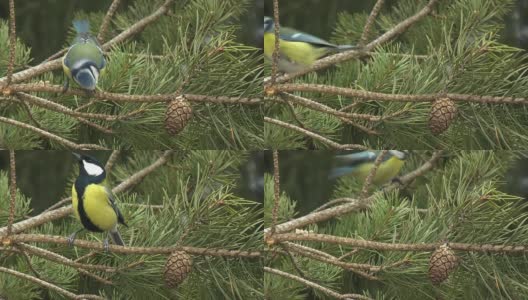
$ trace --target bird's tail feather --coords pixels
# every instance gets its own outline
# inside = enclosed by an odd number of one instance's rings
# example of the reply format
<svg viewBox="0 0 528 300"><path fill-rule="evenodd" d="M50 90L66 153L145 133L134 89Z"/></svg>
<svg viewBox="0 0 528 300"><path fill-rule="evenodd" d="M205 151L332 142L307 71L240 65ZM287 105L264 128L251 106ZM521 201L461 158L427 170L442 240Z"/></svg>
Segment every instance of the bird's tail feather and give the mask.
<svg viewBox="0 0 528 300"><path fill-rule="evenodd" d="M352 172L353 170L352 168L348 167L336 167L338 168L333 168L327 178L331 180L348 174Z"/></svg>
<svg viewBox="0 0 528 300"><path fill-rule="evenodd" d="M118 229L114 229L110 231L109 232L110 238L111 238L114 243L114 244L118 245L125 246L125 244L121 236L117 230Z"/></svg>
<svg viewBox="0 0 528 300"><path fill-rule="evenodd" d="M337 47L338 51L341 51L339 52L355 49L359 49L359 47L354 45L338 45Z"/></svg>
<svg viewBox="0 0 528 300"><path fill-rule="evenodd" d="M73 20L73 25L78 34L87 33L88 33L90 29L90 26L89 21L85 20L75 20L74 22Z"/></svg>

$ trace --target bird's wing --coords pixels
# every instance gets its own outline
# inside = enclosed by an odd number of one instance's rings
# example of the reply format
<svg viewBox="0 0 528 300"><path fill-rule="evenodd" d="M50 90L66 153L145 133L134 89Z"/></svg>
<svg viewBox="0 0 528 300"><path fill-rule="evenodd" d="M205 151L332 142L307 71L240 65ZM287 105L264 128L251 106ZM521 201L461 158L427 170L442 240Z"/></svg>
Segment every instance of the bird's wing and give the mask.
<svg viewBox="0 0 528 300"><path fill-rule="evenodd" d="M376 158L379 153L376 151L364 151L360 152L357 152L343 155L339 155L335 156L335 161L340 165L345 165L350 166L360 164L367 162L371 162L375 161Z"/></svg>
<svg viewBox="0 0 528 300"><path fill-rule="evenodd" d="M354 171L355 167L336 167L338 168L333 168L330 172L327 178L331 180L348 174Z"/></svg>
<svg viewBox="0 0 528 300"><path fill-rule="evenodd" d="M111 205L115 212L118 218L118 222L121 224L122 224L127 227L129 226L125 223L124 218L122 215L115 202L114 196L111 190L107 187L105 187L107 195L108 195L109 203Z"/></svg>
<svg viewBox="0 0 528 300"><path fill-rule="evenodd" d="M299 42L304 42L312 44L316 46L325 47L337 48L337 46L313 35L285 27L280 27L280 39L288 41Z"/></svg>

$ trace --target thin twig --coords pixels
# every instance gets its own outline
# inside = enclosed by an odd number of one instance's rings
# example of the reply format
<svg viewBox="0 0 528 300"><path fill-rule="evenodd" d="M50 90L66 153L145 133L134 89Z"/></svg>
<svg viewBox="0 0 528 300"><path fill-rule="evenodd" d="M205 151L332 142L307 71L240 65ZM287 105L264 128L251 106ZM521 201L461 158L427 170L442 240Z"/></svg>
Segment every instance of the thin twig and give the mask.
<svg viewBox="0 0 528 300"><path fill-rule="evenodd" d="M144 28L164 15L169 11L169 7L173 0L166 0L159 8L150 15L143 18L102 46L104 51L108 50L115 45L124 41L141 32ZM62 66L61 59L56 59L44 62L31 68L13 74L12 82L20 82L35 77L44 73L58 69ZM0 87L7 79L5 76L0 79ZM62 54L58 54L60 57Z"/></svg>
<svg viewBox="0 0 528 300"><path fill-rule="evenodd" d="M12 228L14 220L15 211L16 197L16 191L17 187L16 180L16 170L15 155L15 151L13 150L9 150L10 172L10 203L9 216L7 230L7 236L10 236L12 233Z"/></svg>
<svg viewBox="0 0 528 300"><path fill-rule="evenodd" d="M351 263L344 262L339 260L335 257L330 257L318 255L312 252L308 252L303 250L299 248L292 248L291 250L296 253L303 256L319 261L340 267L347 270L351 271L359 275L364 277L369 280L378 280L380 279L365 272L365 271L374 272L380 271L381 267L367 264Z"/></svg>
<svg viewBox="0 0 528 300"><path fill-rule="evenodd" d="M27 113L27 114L29 118L37 127L42 129L42 125L34 118L30 108L28 104L24 101L20 99L17 99L22 105Z"/></svg>
<svg viewBox="0 0 528 300"><path fill-rule="evenodd" d="M330 201L329 201L315 209L313 212L315 212L323 210L328 208L329 207L340 204L347 203L357 202L358 201L357 199L349 198L337 198L339 199L334 199Z"/></svg>
<svg viewBox="0 0 528 300"><path fill-rule="evenodd" d="M272 221L271 234L272 236L275 232L275 227L277 223L280 197L280 181L279 162L278 151L274 149L273 154L273 158L274 190L274 205L272 211Z"/></svg>
<svg viewBox="0 0 528 300"><path fill-rule="evenodd" d="M32 282L57 292L63 295L72 299L78 299L76 294L70 292L58 286L43 280L30 275L19 272L8 268L0 267L0 272L3 272ZM91 299L99 299L104 300L105 298L98 296L94 295L90 295Z"/></svg>
<svg viewBox="0 0 528 300"><path fill-rule="evenodd" d="M310 137L323 143L331 147L331 148L345 150L356 149L367 150L368 148L362 145L352 144L340 144L320 135L306 129L301 128L292 124L288 123L275 119L267 117L264 117L264 122L276 125L289 129L296 131Z"/></svg>
<svg viewBox="0 0 528 300"><path fill-rule="evenodd" d="M161 247L134 247L114 245L113 244L109 246L109 250L114 253L127 254L169 254L175 251L184 251L190 254L197 255L220 257L236 257L257 258L261 257L261 251L237 250L214 248L195 247L183 246ZM68 245L69 241L66 237L40 234L18 234L11 237L14 243L24 242L61 244L62 245ZM94 250L105 251L105 247L102 243L76 239L73 246Z"/></svg>
<svg viewBox="0 0 528 300"><path fill-rule="evenodd" d="M364 46L367 40L370 33L371 28L374 23L375 20L380 11L383 4L384 4L384 0L378 0L371 11L371 12L364 27L364 29L359 42L358 44L361 48L362 47Z"/></svg>
<svg viewBox="0 0 528 300"><path fill-rule="evenodd" d="M264 267L264 272L281 276L298 282L306 286L316 289L325 294L333 297L339 299L351 299L370 300L374 299L361 295L357 294L352 294L342 295L332 290L313 282L292 274L268 267Z"/></svg>
<svg viewBox="0 0 528 300"><path fill-rule="evenodd" d="M87 144L79 145L66 139L39 128L10 118L0 117L0 122L8 124L32 131L42 136L50 139L70 148L78 150L90 149L99 150L106 150L106 148L102 146L94 144Z"/></svg>
<svg viewBox="0 0 528 300"><path fill-rule="evenodd" d="M291 262L293 266L297 272L301 277L309 280L313 280L314 279L309 279L299 265L297 261L294 256L293 256L289 250L288 246L287 246L283 243L280 244L280 245L283 249L285 254L289 257Z"/></svg>
<svg viewBox="0 0 528 300"><path fill-rule="evenodd" d="M23 243L19 243L20 247L25 250L39 257L55 262L68 266L72 267L76 269L81 273L91 277L105 284L109 285L113 285L112 282L100 276L86 270L91 270L105 272L117 272L118 268L110 267L103 265L89 264L85 264L74 261L68 258L54 252L27 244Z"/></svg>
<svg viewBox="0 0 528 300"><path fill-rule="evenodd" d="M274 33L275 39L274 50L272 56L272 61L271 80L270 85L272 86L275 84L277 76L278 69L280 41L280 34L279 11L279 1L277 0L273 0L273 6L274 12L273 10L274 24Z"/></svg>
<svg viewBox="0 0 528 300"><path fill-rule="evenodd" d="M273 236L277 242L290 241L306 241L322 243L335 244L373 250L380 251L434 251L446 241L441 241L434 243L418 243L414 244L394 243L388 243L372 241L361 239L356 239L324 234L305 232L300 233L277 233ZM500 253L512 255L517 254L528 253L528 246L524 245L490 244L481 244L459 243L449 242L449 246L452 250L469 252L490 253Z"/></svg>
<svg viewBox="0 0 528 300"><path fill-rule="evenodd" d="M112 115L92 113L85 113L76 111L55 102L39 97L25 93L19 92L15 94L18 98L37 106L48 109L53 111L62 113L74 117L79 120L86 118L96 119L108 121L112 121L126 119L145 111L144 109L139 109L129 113L121 115Z"/></svg>
<svg viewBox="0 0 528 300"><path fill-rule="evenodd" d="M314 110L322 112L333 115L337 117L341 117L349 119L360 119L369 121L373 122L378 121L382 118L381 117L367 114L362 114L342 112L334 109L328 106L301 96L294 95L290 93L282 93L285 95L292 101L302 106L310 108Z"/></svg>
<svg viewBox="0 0 528 300"><path fill-rule="evenodd" d="M287 92L299 91L310 92L314 92L351 97L367 100L392 101L397 102L432 102L438 100L439 98L446 97L454 101L479 103L500 104L516 104L523 105L528 104L528 98L479 95L466 94L444 93L443 92L430 94L390 94L347 88L317 84L299 84L284 84L276 85L275 87L278 91Z"/></svg>
<svg viewBox="0 0 528 300"><path fill-rule="evenodd" d="M10 43L9 48L9 62L7 70L7 81L6 85L8 86L11 84L15 61L16 49L16 30L15 13L15 9L14 0L9 0L9 43Z"/></svg>
<svg viewBox="0 0 528 300"><path fill-rule="evenodd" d="M362 188L359 199L361 200L367 197L369 187L370 187L379 167L387 153L388 153L388 150L382 150L377 157L374 162L374 164L364 182Z"/></svg>
<svg viewBox="0 0 528 300"><path fill-rule="evenodd" d="M312 224L324 221L356 211L368 208L373 200L375 199L375 195L374 195L359 201L355 201L308 214L304 216L276 225L276 233L286 232ZM436 162L441 156L442 151L435 151L429 160L415 170L404 175L399 178L401 183L405 185L411 182L418 177L433 169ZM392 183L381 190L385 192L393 190L401 187L400 183ZM266 233L270 231L270 228L267 228L263 231Z"/></svg>
<svg viewBox="0 0 528 300"><path fill-rule="evenodd" d="M122 0L113 0L113 1L108 10L103 20L99 30L99 34L98 34L97 38L100 43L103 43L105 39L106 33L108 30L108 28L113 17L121 1Z"/></svg>
<svg viewBox="0 0 528 300"><path fill-rule="evenodd" d="M119 156L119 155L121 152L121 150L113 150L105 165L105 170L108 174L109 173L111 172L114 165L114 164Z"/></svg>
<svg viewBox="0 0 528 300"><path fill-rule="evenodd" d="M49 208L40 214L25 220L19 222L13 225L13 232L18 233L54 220L60 219L69 215L72 213L71 205L66 207L56 208L62 205L53 205L51 209ZM163 165L168 161L168 156L172 153L171 150L167 150L163 155L150 165L138 171L129 177L111 191L115 194L117 194L130 188L138 183L145 177L152 172ZM6 233L6 227L0 227L0 237ZM71 201L71 197L67 197L59 202L66 203Z"/></svg>
<svg viewBox="0 0 528 300"><path fill-rule="evenodd" d="M428 4L415 14L404 20L396 25L391 29L370 43L360 50L351 50L335 54L316 61L313 65L298 72L290 73L277 77L275 83L282 83L287 82L311 72L327 68L339 63L347 61L368 55L369 52L399 35L405 32L408 28L422 19L432 12L432 8L439 0L430 0ZM265 81L264 84L268 85L270 81Z"/></svg>
<svg viewBox="0 0 528 300"><path fill-rule="evenodd" d="M155 103L171 101L182 95L177 93L148 95L132 95L125 93L113 93L101 91L96 91L91 97L102 100L110 100L116 102L150 103ZM65 95L71 95L84 96L87 94L84 90L77 88L69 88L67 92L63 92L63 87L59 85L54 85L42 83L33 83L29 84L12 84L10 87L10 93L19 92L39 92L62 93ZM190 102L200 102L220 104L233 104L258 105L262 103L264 99L258 98L233 97L221 96L187 94L182 94Z"/></svg>
<svg viewBox="0 0 528 300"><path fill-rule="evenodd" d="M42 277L40 274L33 266L31 259L24 249L25 248L21 247L21 244L15 244L14 246L17 248L24 258L28 266L28 267L35 276L35 277L39 278L43 278Z"/></svg>

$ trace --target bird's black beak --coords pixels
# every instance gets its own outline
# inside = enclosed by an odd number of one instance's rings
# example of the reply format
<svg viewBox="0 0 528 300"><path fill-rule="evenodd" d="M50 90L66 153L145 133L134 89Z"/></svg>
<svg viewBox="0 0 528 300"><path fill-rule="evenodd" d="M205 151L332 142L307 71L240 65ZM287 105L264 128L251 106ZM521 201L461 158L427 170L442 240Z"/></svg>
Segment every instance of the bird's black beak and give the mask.
<svg viewBox="0 0 528 300"><path fill-rule="evenodd" d="M81 155L80 155L76 153L72 152L72 154L77 160L81 161L82 160Z"/></svg>

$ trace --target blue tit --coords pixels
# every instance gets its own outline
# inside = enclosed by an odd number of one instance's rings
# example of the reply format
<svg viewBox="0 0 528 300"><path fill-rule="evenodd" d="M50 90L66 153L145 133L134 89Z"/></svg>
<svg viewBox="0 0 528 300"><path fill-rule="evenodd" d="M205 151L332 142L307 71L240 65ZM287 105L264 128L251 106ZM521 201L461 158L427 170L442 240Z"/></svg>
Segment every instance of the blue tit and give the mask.
<svg viewBox="0 0 528 300"><path fill-rule="evenodd" d="M349 154L336 156L335 160L337 166L330 171L329 179L334 179L341 176L350 175L355 177L362 181L364 181L369 174L374 165L375 160L381 153L381 151L363 151ZM407 155L407 151L390 150L384 157L383 160L379 166L373 179L373 184L382 184L396 177L404 164Z"/></svg>
<svg viewBox="0 0 528 300"><path fill-rule="evenodd" d="M357 47L349 45L336 45L314 36L291 28L281 26L279 36L280 40L279 45L279 56L278 67L280 71L287 73L291 73L300 71L309 67L317 60L331 53L349 50ZM274 24L274 20L269 17L264 17L264 56L271 61L275 45Z"/></svg>
<svg viewBox="0 0 528 300"><path fill-rule="evenodd" d="M102 50L97 40L90 35L90 26L88 21L84 20L78 20L73 22L73 25L77 33L74 43L68 50L62 61L63 68L64 72L67 76L64 88L65 92L69 86L69 79L73 79L81 88L91 92L95 90L99 77L104 70L106 63Z"/></svg>
<svg viewBox="0 0 528 300"><path fill-rule="evenodd" d="M125 245L117 229L117 223L127 226L122 215L117 206L111 192L106 185L106 173L102 164L92 157L87 155L81 155L73 153L79 164L79 174L72 188L72 204L74 213L85 229L94 232L108 232L110 237L115 244L123 246ZM72 245L78 232L83 229L80 229L67 238L71 246ZM108 238L105 238L104 245L105 250L109 250Z"/></svg>

